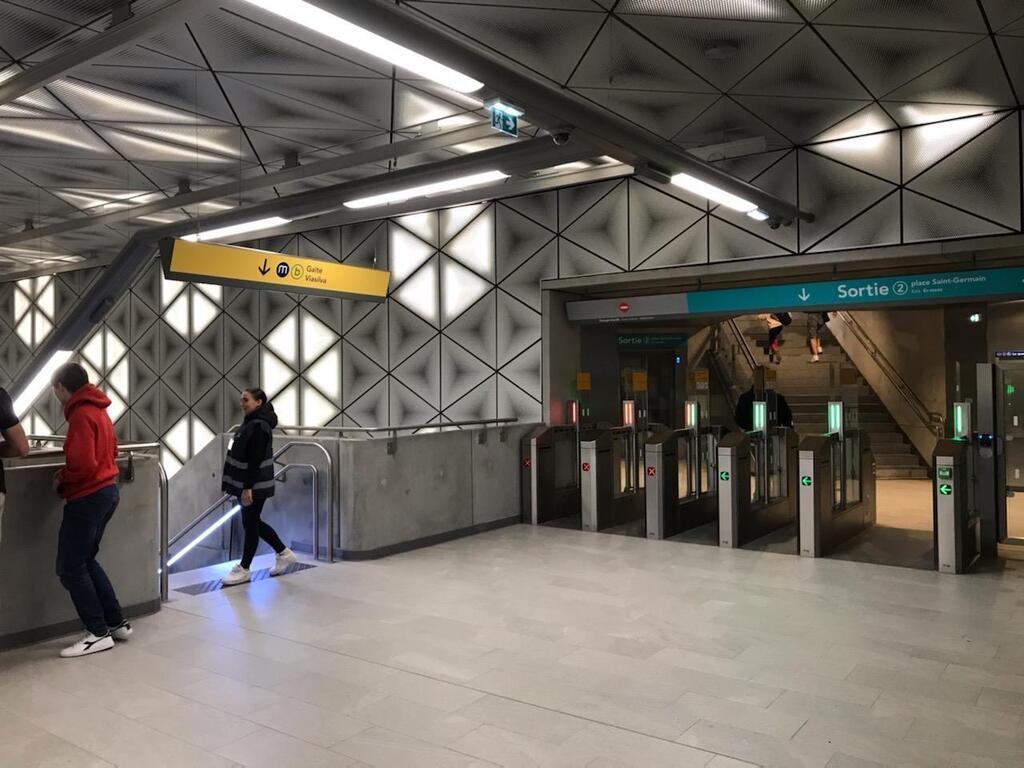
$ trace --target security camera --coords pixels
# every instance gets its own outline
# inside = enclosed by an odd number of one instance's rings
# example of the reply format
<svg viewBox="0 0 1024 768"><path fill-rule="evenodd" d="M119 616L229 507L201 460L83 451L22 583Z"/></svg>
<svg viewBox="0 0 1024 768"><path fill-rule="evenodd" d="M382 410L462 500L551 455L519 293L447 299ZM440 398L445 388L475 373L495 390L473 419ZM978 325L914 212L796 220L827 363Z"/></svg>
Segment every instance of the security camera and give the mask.
<svg viewBox="0 0 1024 768"><path fill-rule="evenodd" d="M553 141L556 146L565 146L572 140L572 134L566 130L552 132L551 136Z"/></svg>

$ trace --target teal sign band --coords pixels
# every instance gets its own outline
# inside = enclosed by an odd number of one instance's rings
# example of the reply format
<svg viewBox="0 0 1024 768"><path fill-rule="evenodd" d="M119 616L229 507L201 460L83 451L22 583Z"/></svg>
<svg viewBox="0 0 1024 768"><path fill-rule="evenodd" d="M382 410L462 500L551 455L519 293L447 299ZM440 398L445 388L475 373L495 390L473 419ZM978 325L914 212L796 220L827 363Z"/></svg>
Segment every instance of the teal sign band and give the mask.
<svg viewBox="0 0 1024 768"><path fill-rule="evenodd" d="M746 288L700 291L684 294L684 314L710 314L722 312L748 312L768 310L833 309L884 304L902 304L1024 295L1024 268L994 269L788 284Z"/></svg>
<svg viewBox="0 0 1024 768"><path fill-rule="evenodd" d="M624 347L656 349L668 349L685 348L687 343L687 336L678 334L634 334L626 335L618 335L618 345Z"/></svg>

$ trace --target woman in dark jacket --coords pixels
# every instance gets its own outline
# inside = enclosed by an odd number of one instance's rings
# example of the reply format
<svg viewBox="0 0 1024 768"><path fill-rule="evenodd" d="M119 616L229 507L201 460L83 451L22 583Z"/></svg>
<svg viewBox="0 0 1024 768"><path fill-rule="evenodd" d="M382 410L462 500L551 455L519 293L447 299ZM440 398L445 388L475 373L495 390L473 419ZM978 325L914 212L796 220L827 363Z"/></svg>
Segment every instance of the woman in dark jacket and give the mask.
<svg viewBox="0 0 1024 768"><path fill-rule="evenodd" d="M293 552L285 546L273 528L260 519L265 501L274 495L273 429L277 426L278 419L266 394L262 389L250 388L241 391L240 404L245 417L230 443L223 471L222 490L238 498L244 531L243 558L221 581L226 586L241 584L251 579L250 567L261 537L273 548L276 554L276 563L270 571L271 576L278 576L298 560Z"/></svg>

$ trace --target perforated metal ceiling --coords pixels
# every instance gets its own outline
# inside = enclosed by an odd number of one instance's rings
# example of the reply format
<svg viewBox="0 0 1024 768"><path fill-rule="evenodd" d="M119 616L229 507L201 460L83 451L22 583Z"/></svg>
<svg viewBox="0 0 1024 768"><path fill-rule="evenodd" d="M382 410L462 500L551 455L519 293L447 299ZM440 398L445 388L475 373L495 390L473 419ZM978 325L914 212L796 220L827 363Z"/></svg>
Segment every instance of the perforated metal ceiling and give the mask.
<svg viewBox="0 0 1024 768"><path fill-rule="evenodd" d="M1018 107L1024 88L1024 7L1016 0L485 0L453 2L412 0L405 5L613 112L711 160ZM47 87L0 108L0 235L57 221L81 219L172 196L183 179L195 190L279 170L292 152L303 164L364 147L485 120L478 101L404 74L350 48L317 39L248 7L224 9L211 2L210 9L147 39L79 67ZM106 29L109 0L0 0L0 81ZM69 258L108 258L134 229L205 214L326 183L315 179L234 195L198 205L24 242L0 251L0 267L51 266ZM387 165L369 165L330 177L331 182L385 172ZM406 164L481 148L477 143L402 161ZM136 13L162 5L162 0L134 2Z"/></svg>

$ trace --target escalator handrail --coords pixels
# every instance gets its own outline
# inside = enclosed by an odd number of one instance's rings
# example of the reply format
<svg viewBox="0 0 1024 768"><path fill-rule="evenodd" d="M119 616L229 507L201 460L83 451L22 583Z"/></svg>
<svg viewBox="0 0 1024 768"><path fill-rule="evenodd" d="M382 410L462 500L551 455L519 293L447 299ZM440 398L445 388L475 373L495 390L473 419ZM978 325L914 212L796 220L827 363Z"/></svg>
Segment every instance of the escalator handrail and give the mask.
<svg viewBox="0 0 1024 768"><path fill-rule="evenodd" d="M924 426L941 438L945 435L945 417L940 413L932 411L928 408L857 320L847 311L838 311L834 314L845 323L853 335L869 354L887 380L907 403Z"/></svg>

